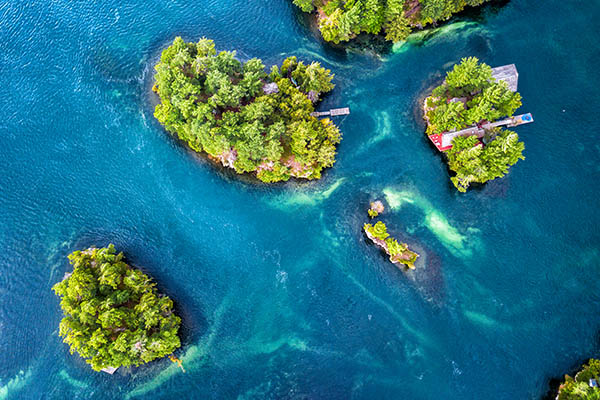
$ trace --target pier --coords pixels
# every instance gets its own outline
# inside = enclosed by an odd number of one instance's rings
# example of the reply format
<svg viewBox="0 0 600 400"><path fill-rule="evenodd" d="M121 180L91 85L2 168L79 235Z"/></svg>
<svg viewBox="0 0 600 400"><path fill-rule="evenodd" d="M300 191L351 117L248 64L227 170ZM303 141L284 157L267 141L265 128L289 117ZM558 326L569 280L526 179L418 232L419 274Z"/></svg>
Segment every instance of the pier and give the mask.
<svg viewBox="0 0 600 400"><path fill-rule="evenodd" d="M439 134L429 135L429 138L439 151L446 151L452 148L452 141L455 137L462 136L476 136L481 139L489 129L502 126L511 127L534 122L532 115L529 112L518 116L506 118L495 122L488 122L482 123L457 131L450 131ZM497 81L505 81L510 91L516 92L518 88L518 72L514 63L502 66L492 68L492 77ZM463 102L466 106L467 98L451 98L449 102Z"/></svg>
<svg viewBox="0 0 600 400"><path fill-rule="evenodd" d="M310 114L310 115L314 117L331 116L336 116L349 115L351 110L347 107L343 107L345 108L340 108L332 109L328 111L318 112L314 112Z"/></svg>
<svg viewBox="0 0 600 400"><path fill-rule="evenodd" d="M533 116L529 113L528 113L517 116L508 118L498 121L492 123L488 122L484 124L473 126L459 131L451 132L446 132L441 134L429 135L429 138L439 151L446 151L452 148L452 141L455 137L462 136L476 136L481 139L485 134L485 132L495 127L499 127L503 126L510 127L526 124L534 122Z"/></svg>

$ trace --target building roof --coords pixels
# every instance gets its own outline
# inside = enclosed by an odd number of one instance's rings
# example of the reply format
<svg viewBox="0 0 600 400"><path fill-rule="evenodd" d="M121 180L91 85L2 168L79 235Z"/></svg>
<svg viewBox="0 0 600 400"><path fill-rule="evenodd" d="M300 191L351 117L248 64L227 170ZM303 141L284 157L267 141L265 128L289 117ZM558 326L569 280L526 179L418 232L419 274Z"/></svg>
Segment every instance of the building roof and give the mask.
<svg viewBox="0 0 600 400"><path fill-rule="evenodd" d="M431 141L436 147L439 151L445 151L451 148L452 146L453 145L447 146L443 146L442 141L442 134L433 134L428 136Z"/></svg>
<svg viewBox="0 0 600 400"><path fill-rule="evenodd" d="M508 64L510 65L499 66L501 67L492 68L492 77L499 81L505 81L508 85L509 89L514 92L516 92L518 88L518 72L516 68L515 64Z"/></svg>

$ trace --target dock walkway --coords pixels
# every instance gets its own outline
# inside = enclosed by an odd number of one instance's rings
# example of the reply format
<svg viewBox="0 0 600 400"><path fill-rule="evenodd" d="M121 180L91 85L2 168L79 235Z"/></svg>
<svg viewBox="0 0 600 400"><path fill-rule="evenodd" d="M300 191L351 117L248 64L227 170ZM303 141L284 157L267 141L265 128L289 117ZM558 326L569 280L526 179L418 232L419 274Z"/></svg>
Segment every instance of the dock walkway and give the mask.
<svg viewBox="0 0 600 400"><path fill-rule="evenodd" d="M496 127L504 126L511 127L531 123L535 121L530 113L520 115L491 123L489 122L480 126L473 126L459 131L451 132L447 132L435 135L429 135L429 138L440 151L446 151L452 148L452 140L459 136L476 136L481 139L484 136L486 131Z"/></svg>
<svg viewBox="0 0 600 400"><path fill-rule="evenodd" d="M328 111L316 112L311 113L310 115L315 117L330 116L336 116L349 115L351 110L347 107L343 107L345 108L340 108L332 109Z"/></svg>

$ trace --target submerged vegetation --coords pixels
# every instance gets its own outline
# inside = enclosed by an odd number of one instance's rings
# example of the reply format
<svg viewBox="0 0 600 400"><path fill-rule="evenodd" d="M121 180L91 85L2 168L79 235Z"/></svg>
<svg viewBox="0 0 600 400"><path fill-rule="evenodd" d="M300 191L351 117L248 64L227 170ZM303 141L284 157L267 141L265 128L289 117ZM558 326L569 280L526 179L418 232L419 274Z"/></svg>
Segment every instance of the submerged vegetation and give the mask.
<svg viewBox="0 0 600 400"><path fill-rule="evenodd" d="M597 384L600 384L600 360L590 359L588 363L583 365L582 370L577 373L574 379L568 375L565 375L565 380L560 386L557 400L600 400L600 389Z"/></svg>
<svg viewBox="0 0 600 400"><path fill-rule="evenodd" d="M68 256L74 270L52 288L61 299L61 307L65 316L60 323L59 334L70 347L71 353L77 352L96 372L105 368L139 365L168 355L181 346L178 331L182 320L173 313L173 301L168 297L157 293L155 285L149 277L139 270L132 267L124 261L123 253L115 254L115 249L112 244L105 248L92 248L82 251L76 251Z"/></svg>
<svg viewBox="0 0 600 400"><path fill-rule="evenodd" d="M293 3L305 12L316 12L320 31L325 40L337 43L350 40L360 33L364 32L370 34L384 34L386 39L393 42L404 40L414 28L421 28L425 25L432 24L449 19L452 15L463 10L467 6L478 6L489 0L293 0Z"/></svg>
<svg viewBox="0 0 600 400"><path fill-rule="evenodd" d="M374 225L368 224L364 224L363 228L368 238L385 251L389 256L390 261L395 264L403 264L411 269L415 268L414 264L419 256L418 254L409 250L407 244L398 242L395 238L391 237L387 231L386 225L383 222L379 221Z"/></svg>
<svg viewBox="0 0 600 400"><path fill-rule="evenodd" d="M424 117L427 123L427 134L432 135L461 130L471 126L486 130L481 139L474 135L456 136L452 141L452 147L447 153L450 168L455 174L451 179L456 188L464 193L472 182L482 183L505 175L510 167L520 159L524 159L523 152L525 147L516 133L496 127L488 127L487 123L505 117L512 117L515 110L521 106L521 97L518 92L511 91L505 81L495 81L492 75L492 68L473 57L465 58L448 73L444 82L433 90L431 95L425 100Z"/></svg>
<svg viewBox="0 0 600 400"><path fill-rule="evenodd" d="M320 179L322 170L333 165L335 161L336 146L342 138L339 129L328 119L320 120L311 115L320 97L334 88L332 73L316 62L307 65L293 57L286 58L281 66L273 66L268 74L261 60L254 58L244 63L237 60L235 52L224 51L217 53L213 40L203 38L197 43L186 43L179 37L162 53L160 62L156 65L155 90L162 100L155 110L155 116L166 129L184 141L195 151L207 153L211 158L240 173L256 173L257 178L264 182L286 181L291 178Z"/></svg>

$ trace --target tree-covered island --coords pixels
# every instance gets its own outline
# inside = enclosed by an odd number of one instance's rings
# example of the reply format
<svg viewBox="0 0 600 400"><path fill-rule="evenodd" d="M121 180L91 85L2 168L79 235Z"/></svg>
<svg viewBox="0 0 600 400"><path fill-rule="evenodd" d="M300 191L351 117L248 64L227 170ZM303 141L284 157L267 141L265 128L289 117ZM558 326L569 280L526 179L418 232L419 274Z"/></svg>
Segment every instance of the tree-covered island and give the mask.
<svg viewBox="0 0 600 400"><path fill-rule="evenodd" d="M319 29L324 39L336 43L352 39L362 32L370 34L384 34L386 39L393 42L398 42L404 39L415 29L421 29L428 24L432 24L449 19L452 15L463 10L468 6L478 6L489 0L293 0L293 3L305 12L314 13L317 17Z"/></svg>
<svg viewBox="0 0 600 400"><path fill-rule="evenodd" d="M94 370L113 369L123 366L137 366L168 355L181 346L178 335L181 319L173 313L173 301L168 297L158 293L152 280L141 271L130 266L124 260L123 253L116 254L113 244L105 248L91 248L81 251L76 251L69 255L70 262L73 266L73 272L66 274L65 278L53 287L54 292L62 299L60 303L64 316L59 327L59 334L70 347L70 353L77 352Z"/></svg>
<svg viewBox="0 0 600 400"><path fill-rule="evenodd" d="M242 63L236 59L236 53L228 51L217 52L213 41L203 38L197 43L189 43L178 37L162 54L156 69L154 89L162 102L156 106L154 115L166 129L188 144L194 151L207 153L210 158L240 173L255 173L257 178L264 182L286 181L291 178L319 179L323 169L331 166L335 163L336 146L341 140L339 129L328 119L320 120L311 115L321 96L334 88L332 73L316 62L307 65L293 57L286 58L280 67L274 65L267 74L261 60L254 58Z"/></svg>
<svg viewBox="0 0 600 400"><path fill-rule="evenodd" d="M483 183L505 175L511 166L523 157L524 146L516 133L502 128L504 126L515 126L534 121L530 113L514 117L513 113L521 106L521 96L516 90L518 74L514 65L505 66L494 69L475 58L466 58L447 73L445 81L433 90L431 95L424 100L424 118L427 124L427 134L435 146L446 154L450 170L456 174L450 178L458 191L465 192L471 183ZM504 79L511 80L512 87L504 80L494 78L493 70Z"/></svg>
<svg viewBox="0 0 600 400"><path fill-rule="evenodd" d="M600 400L600 360L594 359L590 359L587 364L584 364L581 370L573 378L568 375L565 375L565 381L560 385L558 394L556 398L558 400Z"/></svg>
<svg viewBox="0 0 600 400"><path fill-rule="evenodd" d="M411 269L415 269L414 264L419 256L418 254L408 249L408 245L404 243L400 243L388 234L386 225L383 222L379 221L373 225L365 223L363 227L365 233L370 240L388 254L390 261L396 265L401 264L405 265Z"/></svg>

